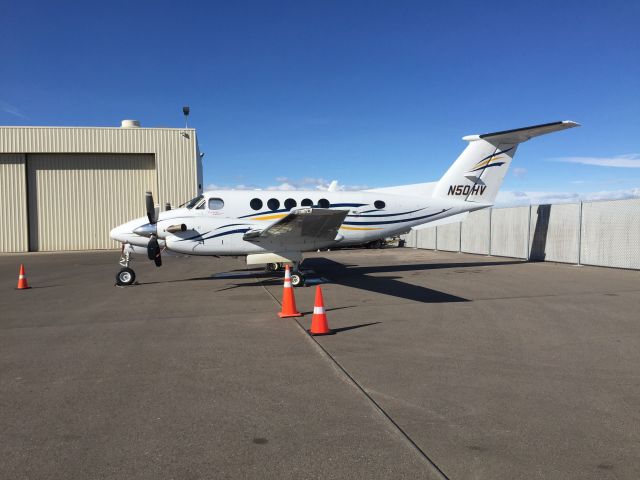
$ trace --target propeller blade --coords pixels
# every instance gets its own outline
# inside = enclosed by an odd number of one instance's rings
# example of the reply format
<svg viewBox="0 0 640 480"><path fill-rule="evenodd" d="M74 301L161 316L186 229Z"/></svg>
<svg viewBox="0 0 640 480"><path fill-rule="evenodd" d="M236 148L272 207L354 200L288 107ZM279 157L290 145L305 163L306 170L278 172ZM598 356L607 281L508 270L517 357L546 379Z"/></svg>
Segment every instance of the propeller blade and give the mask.
<svg viewBox="0 0 640 480"><path fill-rule="evenodd" d="M148 258L154 261L156 266L159 267L162 265L161 254L161 250L156 236L152 235L149 241L147 248Z"/></svg>
<svg viewBox="0 0 640 480"><path fill-rule="evenodd" d="M145 195L146 211L148 219L150 224L157 224L157 213L154 202L152 192L146 192Z"/></svg>

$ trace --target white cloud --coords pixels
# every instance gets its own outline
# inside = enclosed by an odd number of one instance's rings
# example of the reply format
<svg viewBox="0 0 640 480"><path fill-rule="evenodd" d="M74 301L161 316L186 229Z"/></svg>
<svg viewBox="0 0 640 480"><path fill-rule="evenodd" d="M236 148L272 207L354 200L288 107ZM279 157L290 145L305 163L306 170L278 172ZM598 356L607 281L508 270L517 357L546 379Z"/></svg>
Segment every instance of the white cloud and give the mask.
<svg viewBox="0 0 640 480"><path fill-rule="evenodd" d="M327 191L332 182L323 178L307 177L298 180L287 177L275 177L276 184L261 186L240 184L231 186L227 185L223 185L209 184L205 186L205 190L256 190L279 191L308 190ZM364 185L342 185L338 184L336 190L341 191L346 191L363 190L371 187Z"/></svg>
<svg viewBox="0 0 640 480"><path fill-rule="evenodd" d="M572 192L516 191L499 191L495 202L497 206L507 206L537 204L566 203L585 201L610 200L615 200L635 198L640 198L640 188L631 188L633 189L600 191L580 194Z"/></svg>
<svg viewBox="0 0 640 480"><path fill-rule="evenodd" d="M2 100L0 100L0 110L11 115L24 119L27 119L27 116L22 113L18 108Z"/></svg>
<svg viewBox="0 0 640 480"><path fill-rule="evenodd" d="M238 184L230 186L228 185L206 184L204 188L205 191L214 190L258 190L261 189L254 185Z"/></svg>
<svg viewBox="0 0 640 480"><path fill-rule="evenodd" d="M513 168L512 172L515 177L521 177L527 174L527 169L522 167L516 167L514 168Z"/></svg>
<svg viewBox="0 0 640 480"><path fill-rule="evenodd" d="M600 166L606 167L629 168L640 168L640 154L635 153L631 154L627 154L609 157L562 157L554 159L553 160L561 162Z"/></svg>
<svg viewBox="0 0 640 480"><path fill-rule="evenodd" d="M266 190L273 191L288 191L297 190L298 188L290 183L288 182L283 182L279 184L274 186L269 186L265 188Z"/></svg>

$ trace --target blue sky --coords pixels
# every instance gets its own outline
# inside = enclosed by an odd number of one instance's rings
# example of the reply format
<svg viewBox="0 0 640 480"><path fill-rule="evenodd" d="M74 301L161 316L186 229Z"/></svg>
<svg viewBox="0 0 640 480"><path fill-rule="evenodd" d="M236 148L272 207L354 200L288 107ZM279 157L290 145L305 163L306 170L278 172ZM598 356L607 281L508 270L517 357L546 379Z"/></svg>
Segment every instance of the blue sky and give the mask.
<svg viewBox="0 0 640 480"><path fill-rule="evenodd" d="M181 105L191 105L191 126L197 128L201 150L205 152L205 183L220 186L281 187L304 185L312 189L336 178L345 188L392 185L437 180L465 146L462 136L566 119L578 121L583 127L532 140L521 146L503 187L502 202L519 203L535 200L640 196L640 2L491 2L261 1L249 2L44 2L0 0L1 27L0 125L80 125L117 126L123 118L139 118L145 126L182 126Z"/></svg>

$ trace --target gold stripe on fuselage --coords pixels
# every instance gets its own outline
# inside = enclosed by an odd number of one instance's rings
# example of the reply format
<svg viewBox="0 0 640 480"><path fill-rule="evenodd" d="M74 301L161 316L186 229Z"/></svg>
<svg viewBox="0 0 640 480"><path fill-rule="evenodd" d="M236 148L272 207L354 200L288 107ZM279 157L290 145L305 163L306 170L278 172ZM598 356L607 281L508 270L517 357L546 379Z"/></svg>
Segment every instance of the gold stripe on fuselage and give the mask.
<svg viewBox="0 0 640 480"><path fill-rule="evenodd" d="M268 220L279 219L283 218L287 216L287 214L277 214L275 215L269 215L261 217L256 217L250 219L252 220Z"/></svg>
<svg viewBox="0 0 640 480"><path fill-rule="evenodd" d="M340 229L349 230L380 230L383 228L365 227L355 227L345 226L341 226Z"/></svg>

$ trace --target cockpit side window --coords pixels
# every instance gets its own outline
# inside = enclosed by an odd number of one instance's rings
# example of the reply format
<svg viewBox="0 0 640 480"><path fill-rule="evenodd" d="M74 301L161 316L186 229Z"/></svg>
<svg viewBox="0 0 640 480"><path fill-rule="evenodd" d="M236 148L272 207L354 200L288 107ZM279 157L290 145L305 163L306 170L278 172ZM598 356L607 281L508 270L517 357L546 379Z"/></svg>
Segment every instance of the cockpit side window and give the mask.
<svg viewBox="0 0 640 480"><path fill-rule="evenodd" d="M196 197L187 202L185 206L188 209L199 208L203 208L204 202L204 195L200 195Z"/></svg>
<svg viewBox="0 0 640 480"><path fill-rule="evenodd" d="M224 206L224 201L220 198L210 198L208 201L208 206L209 210L219 210L223 208Z"/></svg>

